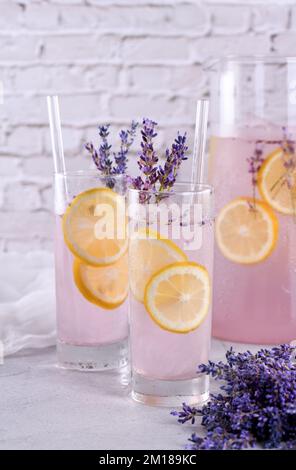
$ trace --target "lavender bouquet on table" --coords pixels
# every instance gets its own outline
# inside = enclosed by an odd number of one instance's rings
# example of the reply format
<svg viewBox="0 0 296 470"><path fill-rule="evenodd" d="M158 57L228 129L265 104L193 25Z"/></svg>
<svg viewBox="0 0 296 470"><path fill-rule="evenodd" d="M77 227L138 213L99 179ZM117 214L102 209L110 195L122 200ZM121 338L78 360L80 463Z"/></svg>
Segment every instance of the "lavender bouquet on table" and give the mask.
<svg viewBox="0 0 296 470"><path fill-rule="evenodd" d="M295 347L285 344L268 350L263 349L253 355L250 351L243 353L235 353L231 348L226 354L226 363L220 362L216 363L212 362L200 366L199 371L203 372L222 382L221 388L222 393L212 394L211 400L200 409L183 404L183 411L172 411L173 415L178 417L180 423L190 422L194 424L197 418L201 417L201 424L205 429L205 436L202 437L194 433L189 440L190 444L186 447L193 450L233 450L250 448L257 444L267 449L275 448L284 449L296 449L296 374Z"/></svg>

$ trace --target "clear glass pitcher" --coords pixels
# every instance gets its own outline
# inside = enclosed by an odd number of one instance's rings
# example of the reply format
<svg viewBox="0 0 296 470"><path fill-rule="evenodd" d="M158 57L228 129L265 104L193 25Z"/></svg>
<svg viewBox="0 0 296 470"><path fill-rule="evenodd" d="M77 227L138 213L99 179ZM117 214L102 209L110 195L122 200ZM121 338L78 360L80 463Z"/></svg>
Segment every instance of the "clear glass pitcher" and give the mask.
<svg viewBox="0 0 296 470"><path fill-rule="evenodd" d="M216 226L214 316L213 332L216 337L233 341L268 344L287 342L296 339L296 141L296 58L252 57L228 57L209 64L211 80L211 119L209 167L209 182L214 186L216 194Z"/></svg>

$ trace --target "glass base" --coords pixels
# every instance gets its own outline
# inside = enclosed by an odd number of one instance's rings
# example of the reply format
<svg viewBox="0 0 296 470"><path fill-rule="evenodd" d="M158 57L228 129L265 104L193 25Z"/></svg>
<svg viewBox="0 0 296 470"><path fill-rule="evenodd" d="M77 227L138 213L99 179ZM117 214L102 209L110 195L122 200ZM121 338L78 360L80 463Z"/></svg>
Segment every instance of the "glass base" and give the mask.
<svg viewBox="0 0 296 470"><path fill-rule="evenodd" d="M183 380L168 380L152 379L133 372L132 379L132 390L131 394L133 399L138 402L148 405L155 406L162 406L173 407L182 406L183 401L184 402L189 405L202 405L209 399L209 377L203 374L199 374L196 378Z"/></svg>
<svg viewBox="0 0 296 470"><path fill-rule="evenodd" d="M57 350L58 366L65 369L71 369L83 371L99 371L115 369L126 366L128 362L128 355L129 351L128 346L128 339L121 340L123 341L110 344L89 346L83 346L73 345L58 341L57 344Z"/></svg>

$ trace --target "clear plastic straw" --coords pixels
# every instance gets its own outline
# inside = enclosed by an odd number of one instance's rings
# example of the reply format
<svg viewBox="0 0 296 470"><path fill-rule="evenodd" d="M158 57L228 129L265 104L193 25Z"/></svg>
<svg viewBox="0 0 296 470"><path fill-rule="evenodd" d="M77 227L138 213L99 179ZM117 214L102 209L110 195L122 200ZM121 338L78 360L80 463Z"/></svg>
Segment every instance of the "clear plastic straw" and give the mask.
<svg viewBox="0 0 296 470"><path fill-rule="evenodd" d="M205 150L207 134L208 115L209 107L209 101L205 99L197 100L196 119L193 155L191 180L192 184L203 183L204 178L205 156Z"/></svg>
<svg viewBox="0 0 296 470"><path fill-rule="evenodd" d="M65 161L63 147L62 133L60 116L59 103L58 96L47 96L47 101L49 118L52 148L54 165L54 169L55 173L65 173L66 169L65 165Z"/></svg>

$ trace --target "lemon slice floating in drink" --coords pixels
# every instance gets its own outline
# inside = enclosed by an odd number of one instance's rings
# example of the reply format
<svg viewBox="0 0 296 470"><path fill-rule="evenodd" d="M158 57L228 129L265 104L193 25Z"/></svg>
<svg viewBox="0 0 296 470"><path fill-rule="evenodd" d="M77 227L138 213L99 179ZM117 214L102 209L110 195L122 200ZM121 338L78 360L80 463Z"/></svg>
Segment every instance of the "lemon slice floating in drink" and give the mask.
<svg viewBox="0 0 296 470"><path fill-rule="evenodd" d="M152 319L162 328L171 332L178 333L187 333L194 330L199 327L207 315L209 309L211 296L210 278L207 271L204 267L193 262L179 262L165 267L152 276L145 290L145 306Z"/></svg>
<svg viewBox="0 0 296 470"><path fill-rule="evenodd" d="M296 166L288 165L288 160L291 159L291 155L284 156L282 149L277 149L268 157L267 157L258 173L258 188L261 195L267 203L277 211L284 214L290 215L295 214L296 208Z"/></svg>
<svg viewBox="0 0 296 470"><path fill-rule="evenodd" d="M144 294L147 282L156 271L172 263L179 261L186 261L187 257L179 247L175 243L168 239L162 237L158 232L148 229L140 229L137 233L130 237L129 248L129 274L131 291L137 300L144 303Z"/></svg>
<svg viewBox="0 0 296 470"><path fill-rule="evenodd" d="M85 263L94 266L103 266L113 264L127 251L128 243L126 235L125 202L124 197L107 188L95 188L84 192L75 197L67 209L63 217L63 229L65 241L68 247L74 255Z"/></svg>
<svg viewBox="0 0 296 470"><path fill-rule="evenodd" d="M219 247L223 255L231 261L243 264L251 264L260 262L267 258L272 252L275 247L278 236L278 221L272 209L266 203L256 199L246 197L242 197L234 200L222 208L216 220L216 239Z"/></svg>
<svg viewBox="0 0 296 470"><path fill-rule="evenodd" d="M106 309L114 309L121 305L125 300L128 294L128 266L127 253L115 263L109 266L101 267L95 267L85 264L76 258L74 261L73 268L74 280L79 290L87 300L97 305Z"/></svg>

